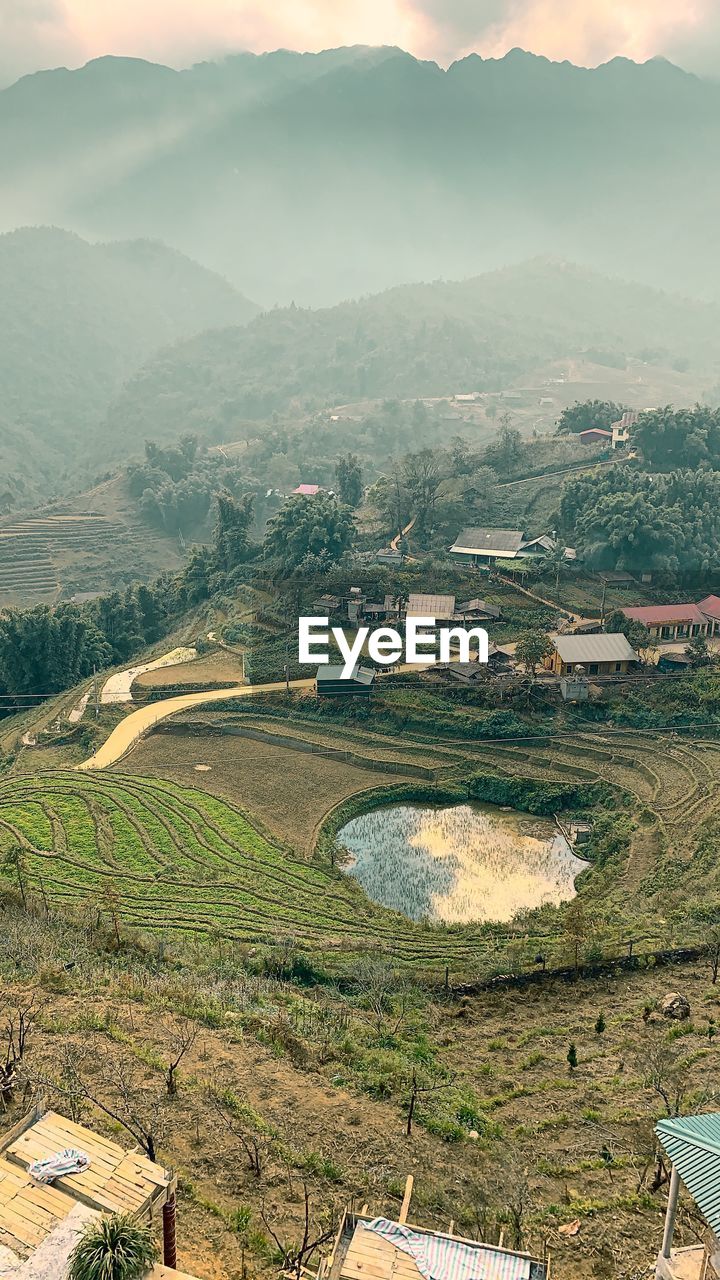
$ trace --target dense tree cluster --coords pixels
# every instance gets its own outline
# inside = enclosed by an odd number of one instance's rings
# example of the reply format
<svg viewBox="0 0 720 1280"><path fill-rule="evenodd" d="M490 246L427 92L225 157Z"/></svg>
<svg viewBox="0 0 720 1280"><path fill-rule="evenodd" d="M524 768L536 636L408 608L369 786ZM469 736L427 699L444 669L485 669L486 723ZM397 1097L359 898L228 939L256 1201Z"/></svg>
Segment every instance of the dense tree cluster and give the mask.
<svg viewBox="0 0 720 1280"><path fill-rule="evenodd" d="M620 419L623 413L623 407L613 402L594 399L581 402L577 401L571 406L563 410L558 419L557 424L558 434L577 433L594 428L605 430L610 430L612 424Z"/></svg>
<svg viewBox="0 0 720 1280"><path fill-rule="evenodd" d="M315 496L294 496L285 502L268 526L264 542L265 557L283 574L306 565L314 571L334 565L353 544L354 526L350 509L329 494L321 492Z"/></svg>
<svg viewBox="0 0 720 1280"><path fill-rule="evenodd" d="M559 506L561 527L576 543L590 568L629 570L703 571L717 567L720 560L720 472L707 470L674 472L659 476L635 471L627 467L615 467L604 472L584 474L566 483Z"/></svg>
<svg viewBox="0 0 720 1280"><path fill-rule="evenodd" d="M357 507L362 499L363 488L362 479L362 470L358 459L355 454L349 453L338 459L335 470L339 501L352 508Z"/></svg>
<svg viewBox="0 0 720 1280"><path fill-rule="evenodd" d="M694 468L702 466L720 468L720 409L697 404L694 408L676 410L669 406L641 414L633 432L633 443L638 447L646 464L657 468Z"/></svg>
<svg viewBox="0 0 720 1280"><path fill-rule="evenodd" d="M137 499L143 516L152 525L170 534L182 534L188 538L201 527L207 519L214 496L221 487L237 494L245 486L245 475L241 466L229 462L223 454L200 451L196 435L184 435L176 446L161 448L154 442L148 441L145 446L145 462L128 467L128 485L131 496Z"/></svg>

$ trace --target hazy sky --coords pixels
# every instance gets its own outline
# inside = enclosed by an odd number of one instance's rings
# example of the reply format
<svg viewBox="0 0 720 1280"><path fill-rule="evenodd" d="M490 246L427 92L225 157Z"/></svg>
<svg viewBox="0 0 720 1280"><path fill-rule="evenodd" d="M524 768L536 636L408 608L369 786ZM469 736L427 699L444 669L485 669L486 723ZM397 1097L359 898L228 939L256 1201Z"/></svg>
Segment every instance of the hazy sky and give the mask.
<svg viewBox="0 0 720 1280"><path fill-rule="evenodd" d="M619 53L640 61L661 53L693 70L714 75L720 62L720 5L717 0L0 0L0 85L27 72L58 65L79 65L91 58L108 53L139 56L180 66L230 51L287 48L314 49L352 43L397 44L418 55L446 63L471 51L497 57L516 45L555 58L593 65Z"/></svg>

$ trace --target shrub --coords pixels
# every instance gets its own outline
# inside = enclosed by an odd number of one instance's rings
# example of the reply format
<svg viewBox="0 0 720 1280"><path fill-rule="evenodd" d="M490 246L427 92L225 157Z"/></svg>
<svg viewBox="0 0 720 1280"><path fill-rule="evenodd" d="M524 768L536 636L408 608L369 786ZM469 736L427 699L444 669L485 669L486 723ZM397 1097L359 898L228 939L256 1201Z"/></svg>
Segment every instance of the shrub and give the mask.
<svg viewBox="0 0 720 1280"><path fill-rule="evenodd" d="M72 1252L68 1280L139 1280L157 1259L158 1253L149 1229L133 1220L130 1215L114 1215L91 1223Z"/></svg>

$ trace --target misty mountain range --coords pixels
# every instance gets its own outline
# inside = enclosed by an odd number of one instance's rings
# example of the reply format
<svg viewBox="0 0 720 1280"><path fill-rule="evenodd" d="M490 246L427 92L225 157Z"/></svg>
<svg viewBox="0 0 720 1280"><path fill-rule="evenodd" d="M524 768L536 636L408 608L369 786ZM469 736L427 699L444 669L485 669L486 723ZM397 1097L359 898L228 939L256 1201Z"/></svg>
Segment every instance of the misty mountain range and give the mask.
<svg viewBox="0 0 720 1280"><path fill-rule="evenodd" d="M116 461L123 451L122 433L114 444L106 438L101 427L109 403L125 381L159 348L213 326L242 324L256 313L257 307L239 294L229 283L162 244L138 241L93 245L66 231L37 227L0 236L0 470L10 497L32 496L39 481L48 493L79 487L85 463L91 460L96 471L106 458Z"/></svg>
<svg viewBox="0 0 720 1280"><path fill-rule="evenodd" d="M317 54L246 54L179 72L135 59L103 58L77 71L58 70L31 75L0 93L0 229L51 222L93 239L159 238L224 276L264 307L277 302L319 306L409 281L466 277L528 257L551 254L617 275L710 298L720 297L720 260L717 253L720 178L713 163L720 139L720 84L691 75L660 59L639 66L620 58L591 71L516 51L497 61L468 57L445 70L395 49L352 48Z"/></svg>

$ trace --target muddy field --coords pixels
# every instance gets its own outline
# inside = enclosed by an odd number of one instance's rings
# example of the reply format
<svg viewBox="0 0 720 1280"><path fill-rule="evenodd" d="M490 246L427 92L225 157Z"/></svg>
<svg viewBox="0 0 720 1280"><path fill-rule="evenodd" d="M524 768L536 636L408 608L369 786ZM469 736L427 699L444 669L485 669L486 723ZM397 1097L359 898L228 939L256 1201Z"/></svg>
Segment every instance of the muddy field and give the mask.
<svg viewBox="0 0 720 1280"><path fill-rule="evenodd" d="M121 764L125 772L171 778L220 796L248 811L275 837L288 844L298 853L309 856L315 845L319 825L326 813L342 800L373 787L406 780L390 773L379 774L344 762L240 737L188 736L155 734L141 742Z"/></svg>

